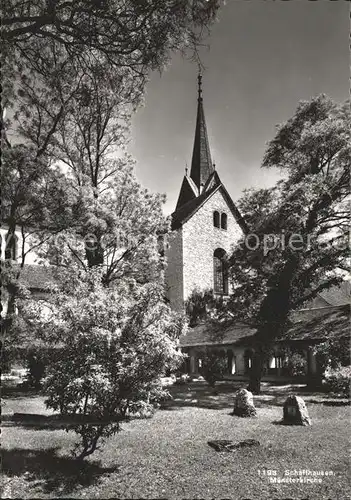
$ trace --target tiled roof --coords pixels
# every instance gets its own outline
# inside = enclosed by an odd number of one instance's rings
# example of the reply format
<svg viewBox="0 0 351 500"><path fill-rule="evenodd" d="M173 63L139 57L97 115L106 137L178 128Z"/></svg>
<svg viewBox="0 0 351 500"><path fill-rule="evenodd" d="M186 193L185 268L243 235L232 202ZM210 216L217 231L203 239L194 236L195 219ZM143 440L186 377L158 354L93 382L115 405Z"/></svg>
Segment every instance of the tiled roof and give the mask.
<svg viewBox="0 0 351 500"><path fill-rule="evenodd" d="M346 305L299 311L295 312L291 315L291 325L286 332L282 340L321 340L331 338L349 337L350 329L350 307ZM187 333L180 338L180 347L190 347L212 345L227 345L243 342L248 343L252 341L257 329L243 323L234 323L221 325L210 322L189 329Z"/></svg>
<svg viewBox="0 0 351 500"><path fill-rule="evenodd" d="M189 328L188 332L184 336L180 337L180 346L185 347L213 345L223 345L236 343L244 339L247 340L255 334L256 330L253 328L243 323L220 325L213 323L205 323L197 326L193 328Z"/></svg>
<svg viewBox="0 0 351 500"><path fill-rule="evenodd" d="M190 176L198 188L206 182L209 176L213 173L214 169L211 158L208 138L203 106L203 100L199 95L198 104L196 126L193 150Z"/></svg>
<svg viewBox="0 0 351 500"><path fill-rule="evenodd" d="M345 280L338 286L334 286L327 290L324 290L318 294L330 305L333 306L349 304L351 300L351 285L350 281Z"/></svg>
<svg viewBox="0 0 351 500"><path fill-rule="evenodd" d="M350 333L350 305L344 305L342 306L333 306L307 310L303 310L295 312L291 315L292 324L287 333L287 337L292 340L318 340L345 337L349 337Z"/></svg>

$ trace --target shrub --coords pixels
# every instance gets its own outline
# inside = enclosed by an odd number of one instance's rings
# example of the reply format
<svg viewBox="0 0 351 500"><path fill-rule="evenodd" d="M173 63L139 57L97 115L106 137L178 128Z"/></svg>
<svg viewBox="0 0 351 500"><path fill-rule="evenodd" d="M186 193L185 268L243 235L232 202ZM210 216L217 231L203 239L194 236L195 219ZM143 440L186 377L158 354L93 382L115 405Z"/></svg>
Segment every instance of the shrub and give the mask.
<svg viewBox="0 0 351 500"><path fill-rule="evenodd" d="M28 376L28 380L27 380L29 387L32 387L36 389L40 388L42 384L42 380L45 376L47 361L47 357L44 352L36 351L29 351L27 359Z"/></svg>
<svg viewBox="0 0 351 500"><path fill-rule="evenodd" d="M306 374L307 365L307 361L303 355L297 352L293 352L289 357L286 363L286 369L289 376L296 377L302 376Z"/></svg>
<svg viewBox="0 0 351 500"><path fill-rule="evenodd" d="M342 394L343 396L350 397L351 375L351 366L344 367L340 367L333 369L328 370L324 376L323 385L327 392L332 392L338 394Z"/></svg>
<svg viewBox="0 0 351 500"><path fill-rule="evenodd" d="M202 357L202 374L205 379L211 387L214 387L216 382L222 379L227 369L227 362L224 353L217 350L207 350Z"/></svg>
<svg viewBox="0 0 351 500"><path fill-rule="evenodd" d="M314 350L318 363L321 368L323 372L329 367L333 369L337 369L340 365L343 366L348 366L351 364L350 353L350 343L349 338L341 338L337 339L330 339L326 341L315 346Z"/></svg>
<svg viewBox="0 0 351 500"><path fill-rule="evenodd" d="M224 299L221 297L217 297L214 295L212 290L208 290L202 291L195 289L185 303L185 309L189 324L190 327L194 327L200 323L209 319L215 319L219 316L225 313L226 309Z"/></svg>
<svg viewBox="0 0 351 500"><path fill-rule="evenodd" d="M163 287L157 283L138 284L134 282L120 280L112 287L103 286L100 275L102 271L94 269L87 271L69 292L59 291L52 296L52 317L42 319L35 313L37 305L34 301L28 305L28 320L49 346L60 345L60 349L56 349L47 368L47 375L45 383L46 403L47 407L60 412L69 422L67 429L78 433L79 441L73 451L80 460L96 451L97 445L120 430L120 423L133 415L140 417L152 415L159 402L166 394L159 382L166 369L175 370L183 357L177 348L177 339L182 332L184 324L182 316L172 312L163 300Z"/></svg>
<svg viewBox="0 0 351 500"><path fill-rule="evenodd" d="M281 350L281 354L285 361L283 367L284 367L284 371L287 376L294 377L304 376L306 374L307 366L307 361L305 357L301 351L295 348L287 347Z"/></svg>

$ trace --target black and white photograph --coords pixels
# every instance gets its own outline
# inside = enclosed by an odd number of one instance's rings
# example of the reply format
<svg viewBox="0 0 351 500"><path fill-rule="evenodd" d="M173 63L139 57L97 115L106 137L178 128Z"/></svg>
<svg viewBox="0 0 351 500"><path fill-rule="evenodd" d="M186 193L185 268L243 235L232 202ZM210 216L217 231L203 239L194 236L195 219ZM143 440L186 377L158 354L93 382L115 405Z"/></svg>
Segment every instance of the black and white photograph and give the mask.
<svg viewBox="0 0 351 500"><path fill-rule="evenodd" d="M1 0L1 450L1 499L342 500L350 500L351 370L350 329L350 169L351 161L350 36L351 2L344 0Z"/></svg>

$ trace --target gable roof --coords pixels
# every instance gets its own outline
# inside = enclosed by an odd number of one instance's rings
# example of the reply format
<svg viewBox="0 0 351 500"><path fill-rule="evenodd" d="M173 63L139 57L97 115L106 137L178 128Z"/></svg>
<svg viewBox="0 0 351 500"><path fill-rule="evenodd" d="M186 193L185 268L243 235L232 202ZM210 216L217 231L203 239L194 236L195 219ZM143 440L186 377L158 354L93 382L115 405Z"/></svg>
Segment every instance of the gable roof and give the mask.
<svg viewBox="0 0 351 500"><path fill-rule="evenodd" d="M192 200L198 196L199 192L194 182L191 178L186 175L185 175L183 179L176 207L176 211L177 210L184 205L189 201Z"/></svg>
<svg viewBox="0 0 351 500"><path fill-rule="evenodd" d="M287 338L290 340L323 340L339 338L349 338L350 332L350 305L343 305L341 306L332 306L315 309L296 311L291 317L292 323L287 332Z"/></svg>
<svg viewBox="0 0 351 500"><path fill-rule="evenodd" d="M340 285L336 285L328 289L321 291L319 295L328 305L335 306L346 304L349 304L351 300L351 281L344 280Z"/></svg>
<svg viewBox="0 0 351 500"><path fill-rule="evenodd" d="M243 340L247 341L249 338L253 337L256 332L256 329L244 323L234 323L219 324L210 322L206 322L189 329L187 333L179 338L179 343L181 347L209 346L212 345L225 345L237 343Z"/></svg>
<svg viewBox="0 0 351 500"><path fill-rule="evenodd" d="M201 194L196 198L190 200L179 208L171 215L172 219L172 230L178 229L194 215L214 193L220 190L226 201L237 222L243 231L247 232L247 226L239 211L235 205L228 192L225 188L220 179L217 172L215 170L208 179Z"/></svg>

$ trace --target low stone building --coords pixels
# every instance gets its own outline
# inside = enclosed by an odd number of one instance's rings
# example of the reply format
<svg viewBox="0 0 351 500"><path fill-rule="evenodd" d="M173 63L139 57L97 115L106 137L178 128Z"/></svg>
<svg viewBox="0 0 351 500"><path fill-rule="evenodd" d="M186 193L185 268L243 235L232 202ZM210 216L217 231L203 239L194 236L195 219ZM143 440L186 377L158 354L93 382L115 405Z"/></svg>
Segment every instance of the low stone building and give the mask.
<svg viewBox="0 0 351 500"><path fill-rule="evenodd" d="M305 373L298 378L302 382L320 376L321 369L314 353L314 346L328 339L349 339L350 311L350 304L345 304L306 309L294 312L291 316L291 325L288 329L283 340L276 341L272 347L272 351L265 363L263 381L292 380L287 365L288 352L299 352L306 360ZM189 329L186 335L180 338L180 348L189 355L181 370L191 374L201 374L203 356L207 349L215 349L227 358L227 368L226 379L245 380L249 378L254 348L254 341L255 329L243 323L216 324L208 322Z"/></svg>

